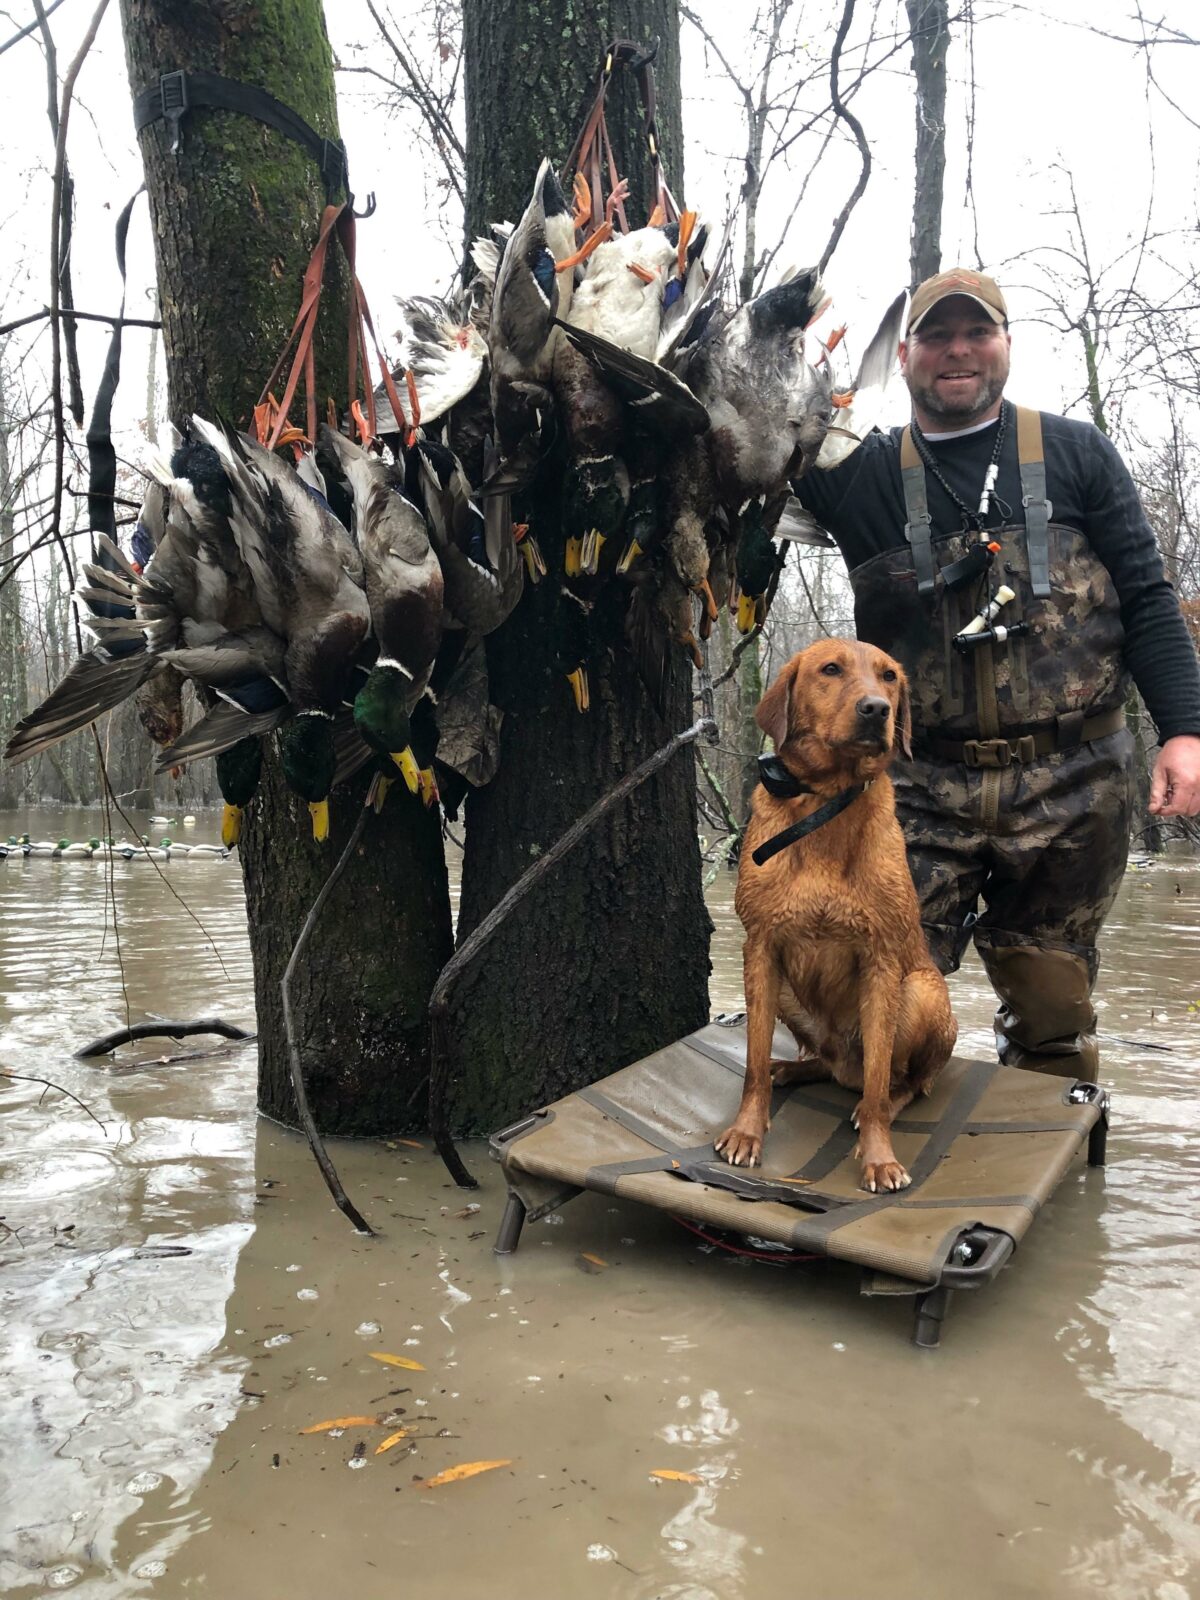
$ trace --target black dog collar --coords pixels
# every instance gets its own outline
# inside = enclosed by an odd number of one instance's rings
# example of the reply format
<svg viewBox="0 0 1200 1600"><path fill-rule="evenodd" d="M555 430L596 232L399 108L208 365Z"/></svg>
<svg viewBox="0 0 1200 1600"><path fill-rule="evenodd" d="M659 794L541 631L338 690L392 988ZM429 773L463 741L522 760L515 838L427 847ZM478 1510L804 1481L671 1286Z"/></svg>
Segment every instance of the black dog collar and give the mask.
<svg viewBox="0 0 1200 1600"><path fill-rule="evenodd" d="M793 798L814 792L809 786L802 783L785 765L777 755L764 755L757 757L759 780L768 793L777 798Z"/></svg>
<svg viewBox="0 0 1200 1600"><path fill-rule="evenodd" d="M836 817L859 797L869 785L856 784L838 793L809 816L774 835L753 851L752 858L756 865L762 865L773 856ZM786 791L788 796L814 792L787 774L796 788ZM775 759L763 756L760 760L760 777L762 772L762 761Z"/></svg>

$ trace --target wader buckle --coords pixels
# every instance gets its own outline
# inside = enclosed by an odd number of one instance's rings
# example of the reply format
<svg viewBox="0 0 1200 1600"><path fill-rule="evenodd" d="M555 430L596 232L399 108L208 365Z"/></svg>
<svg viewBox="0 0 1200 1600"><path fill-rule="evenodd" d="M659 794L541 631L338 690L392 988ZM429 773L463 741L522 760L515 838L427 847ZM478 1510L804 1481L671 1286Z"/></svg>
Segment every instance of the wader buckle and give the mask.
<svg viewBox="0 0 1200 1600"><path fill-rule="evenodd" d="M969 768L994 770L1007 768L1012 762L1025 763L1032 761L1037 756L1034 735L1025 735L1011 741L1004 739L980 740L966 740L963 746L963 762Z"/></svg>

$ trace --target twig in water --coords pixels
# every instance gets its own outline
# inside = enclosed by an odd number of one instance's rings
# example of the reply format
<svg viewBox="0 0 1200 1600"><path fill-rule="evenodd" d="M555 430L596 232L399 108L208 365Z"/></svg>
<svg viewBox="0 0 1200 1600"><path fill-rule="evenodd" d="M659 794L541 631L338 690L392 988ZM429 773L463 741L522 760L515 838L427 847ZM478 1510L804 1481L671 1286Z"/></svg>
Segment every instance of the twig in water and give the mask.
<svg viewBox="0 0 1200 1600"><path fill-rule="evenodd" d="M90 1108L77 1096L63 1086L40 1077L15 1073L6 1068L0 1068L0 1075L15 1081L21 1081L42 1084L45 1090L53 1089L65 1095L79 1105L106 1135L105 1126ZM44 1093L39 1100L44 1099Z"/></svg>
<svg viewBox="0 0 1200 1600"><path fill-rule="evenodd" d="M618 782L533 863L494 907L443 968L433 988L429 1005L431 1027L429 1095L429 1122L435 1144L452 1178L460 1187L475 1188L479 1184L464 1165L448 1129L447 1092L449 1084L448 993L451 984L500 927L519 901L608 813L679 752L699 738L717 733L716 724L704 715L688 729L676 735L634 771Z"/></svg>
<svg viewBox="0 0 1200 1600"><path fill-rule="evenodd" d="M303 949L333 888L343 872L362 834L371 808L364 806L342 854L314 900L285 969L281 983L281 994L290 1076L298 1112L307 1140L326 1184L335 1202L360 1233L375 1238L375 1232L345 1193L310 1110L294 1028L290 998L290 983Z"/></svg>

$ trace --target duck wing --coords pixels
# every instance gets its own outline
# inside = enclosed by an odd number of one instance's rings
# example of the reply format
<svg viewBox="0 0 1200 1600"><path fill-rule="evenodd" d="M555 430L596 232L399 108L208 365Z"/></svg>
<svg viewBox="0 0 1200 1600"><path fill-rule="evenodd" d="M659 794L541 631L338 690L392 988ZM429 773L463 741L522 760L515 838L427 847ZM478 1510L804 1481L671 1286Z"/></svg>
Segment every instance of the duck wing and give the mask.
<svg viewBox="0 0 1200 1600"><path fill-rule="evenodd" d="M908 291L901 291L888 308L861 358L850 407L840 410L836 422L829 430L815 463L819 469L827 469L837 465L848 457L885 414L891 383L898 369L897 353L908 308Z"/></svg>
<svg viewBox="0 0 1200 1600"><path fill-rule="evenodd" d="M704 432L709 426L708 411L689 386L665 367L627 350L598 335L559 321L559 326L567 340L592 366L641 423L650 428L665 428L673 434Z"/></svg>
<svg viewBox="0 0 1200 1600"><path fill-rule="evenodd" d="M399 333L402 364L411 372L416 389L422 425L435 421L468 395L480 379L487 357L487 344L471 321L460 322L445 303L431 297L412 297L399 301L402 323ZM377 405L381 413L380 432L389 432L382 419L390 412L390 402L377 391Z"/></svg>

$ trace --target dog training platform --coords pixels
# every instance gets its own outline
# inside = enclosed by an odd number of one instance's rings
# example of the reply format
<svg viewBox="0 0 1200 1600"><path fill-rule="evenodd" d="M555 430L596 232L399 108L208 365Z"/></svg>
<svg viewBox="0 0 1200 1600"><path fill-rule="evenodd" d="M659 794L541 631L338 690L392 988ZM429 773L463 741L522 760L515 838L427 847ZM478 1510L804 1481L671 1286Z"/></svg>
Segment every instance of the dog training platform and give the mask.
<svg viewBox="0 0 1200 1600"><path fill-rule="evenodd" d="M493 1135L491 1153L502 1164L510 1193L495 1250L514 1251L524 1220L538 1220L584 1189L644 1203L699 1223L846 1260L865 1268L864 1292L909 1292L916 1296L915 1343L936 1347L951 1290L979 1287L997 1275L1085 1142L1090 1165L1103 1165L1108 1097L1093 1085L956 1057L946 1066L929 1096L912 1104L892 1125L896 1155L912 1176L910 1188L876 1196L861 1190L850 1115L858 1096L830 1082L776 1090L762 1168L733 1168L715 1156L712 1141L735 1115L744 1070L746 1031L737 1023L717 1022ZM780 1029L773 1044L776 1057L795 1056L792 1038Z"/></svg>

